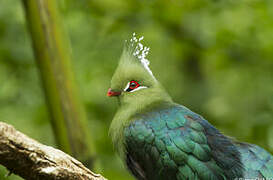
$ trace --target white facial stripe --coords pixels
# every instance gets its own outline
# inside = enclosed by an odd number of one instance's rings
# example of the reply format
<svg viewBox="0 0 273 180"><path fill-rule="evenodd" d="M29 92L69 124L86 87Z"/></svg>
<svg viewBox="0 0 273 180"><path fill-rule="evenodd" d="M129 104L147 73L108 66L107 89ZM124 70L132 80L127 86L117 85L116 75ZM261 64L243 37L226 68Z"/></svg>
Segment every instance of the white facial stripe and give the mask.
<svg viewBox="0 0 273 180"><path fill-rule="evenodd" d="M130 83L129 81L124 90L125 91L129 88L130 84Z"/></svg>
<svg viewBox="0 0 273 180"><path fill-rule="evenodd" d="M145 86L139 86L139 87L129 92L133 92L137 91L141 89L148 88Z"/></svg>

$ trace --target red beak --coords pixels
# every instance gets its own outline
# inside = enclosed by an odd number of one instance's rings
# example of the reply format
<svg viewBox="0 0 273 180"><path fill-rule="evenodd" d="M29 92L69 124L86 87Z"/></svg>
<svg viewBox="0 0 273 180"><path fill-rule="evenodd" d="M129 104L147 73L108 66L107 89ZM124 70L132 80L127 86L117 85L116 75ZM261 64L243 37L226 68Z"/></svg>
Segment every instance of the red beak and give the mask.
<svg viewBox="0 0 273 180"><path fill-rule="evenodd" d="M108 98L109 97L118 96L122 93L121 92L117 92L113 91L112 90L110 87L107 93Z"/></svg>

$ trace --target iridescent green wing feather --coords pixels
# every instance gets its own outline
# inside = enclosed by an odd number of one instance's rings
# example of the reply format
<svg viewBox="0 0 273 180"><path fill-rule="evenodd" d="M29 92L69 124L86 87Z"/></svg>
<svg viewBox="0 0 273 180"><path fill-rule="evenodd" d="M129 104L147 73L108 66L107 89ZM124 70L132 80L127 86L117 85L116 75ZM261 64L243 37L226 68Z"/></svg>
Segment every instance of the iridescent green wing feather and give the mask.
<svg viewBox="0 0 273 180"><path fill-rule="evenodd" d="M256 177L263 178L273 178L273 157L266 151L262 148L256 145L249 144L245 143L236 143L241 154L241 160L243 163L245 170L244 174L244 178L252 178Z"/></svg>
<svg viewBox="0 0 273 180"><path fill-rule="evenodd" d="M239 154L234 146L230 141L222 135L206 121L196 114L182 106L177 105L166 109L157 109L151 112L139 116L124 130L127 155L127 165L134 175L140 179L225 179L234 178L238 175L242 175L240 163L236 161L240 160L235 154ZM222 143L225 148L219 148L223 151L217 151L212 147ZM230 169L235 166L239 166L235 172ZM214 140L219 140L220 142L213 143ZM211 137L213 133L216 137ZM228 150L233 152L226 152ZM223 157L225 159L219 159Z"/></svg>

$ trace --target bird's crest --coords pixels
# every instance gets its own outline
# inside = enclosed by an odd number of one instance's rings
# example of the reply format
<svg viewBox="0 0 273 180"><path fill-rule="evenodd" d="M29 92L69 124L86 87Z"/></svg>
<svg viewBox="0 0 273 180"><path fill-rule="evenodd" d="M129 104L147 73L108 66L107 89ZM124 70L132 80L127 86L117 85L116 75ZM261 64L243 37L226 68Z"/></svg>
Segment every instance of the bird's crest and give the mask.
<svg viewBox="0 0 273 180"><path fill-rule="evenodd" d="M134 32L132 37L129 41L127 40L126 39L126 44L125 46L126 50L138 60L140 61L143 66L151 76L155 79L151 70L149 67L150 62L149 61L146 57L148 55L150 48L146 46L145 46L140 42L145 38L142 36L139 38L136 37L136 32L135 34Z"/></svg>

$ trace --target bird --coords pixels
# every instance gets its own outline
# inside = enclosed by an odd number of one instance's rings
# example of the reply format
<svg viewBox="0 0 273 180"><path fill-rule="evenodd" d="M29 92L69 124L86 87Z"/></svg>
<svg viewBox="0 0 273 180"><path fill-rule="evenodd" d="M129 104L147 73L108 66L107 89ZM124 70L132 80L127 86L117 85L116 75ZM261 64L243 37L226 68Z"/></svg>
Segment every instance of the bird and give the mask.
<svg viewBox="0 0 273 180"><path fill-rule="evenodd" d="M109 134L112 139L114 147L128 169L135 178L139 180L189 180L193 179L208 180L223 180L255 178L273 178L273 158L271 154L262 148L256 145L242 142L236 140L223 134L210 123L200 115L194 112L182 105L175 103L160 83L155 77L149 67L149 61L147 57L150 49L142 44L143 36L138 38L134 32L130 40L126 40L119 63L112 77L110 87L107 93L107 97L117 97L119 106L109 128Z"/></svg>

